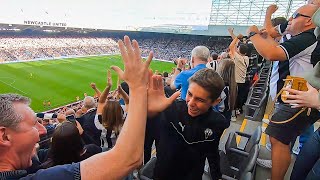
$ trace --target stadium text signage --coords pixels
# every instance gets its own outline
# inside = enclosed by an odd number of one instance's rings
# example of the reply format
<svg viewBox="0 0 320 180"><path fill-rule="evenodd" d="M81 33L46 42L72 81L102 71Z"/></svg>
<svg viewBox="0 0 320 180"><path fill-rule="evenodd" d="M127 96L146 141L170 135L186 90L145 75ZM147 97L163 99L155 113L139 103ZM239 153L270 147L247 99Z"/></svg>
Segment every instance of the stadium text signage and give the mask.
<svg viewBox="0 0 320 180"><path fill-rule="evenodd" d="M43 26L49 26L62 27L66 27L67 25L67 23L60 23L54 22L38 21L33 21L28 20L24 21L25 26L26 25L30 25Z"/></svg>

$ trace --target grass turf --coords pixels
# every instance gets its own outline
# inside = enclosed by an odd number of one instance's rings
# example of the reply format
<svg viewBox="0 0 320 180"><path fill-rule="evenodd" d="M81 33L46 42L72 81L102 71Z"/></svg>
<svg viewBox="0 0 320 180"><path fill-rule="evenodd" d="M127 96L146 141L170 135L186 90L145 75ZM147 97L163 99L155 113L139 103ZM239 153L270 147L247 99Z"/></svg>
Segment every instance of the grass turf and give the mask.
<svg viewBox="0 0 320 180"><path fill-rule="evenodd" d="M0 64L0 93L17 93L28 97L32 99L31 107L33 108L35 112L39 112L61 106L71 103L76 101L76 95L83 99L84 93L93 96L94 92L89 85L91 82L95 82L97 86L102 92L105 87L107 70L112 65L116 65L123 69L123 64L119 55L112 55L110 56L95 56L80 58L75 58L56 60L50 60L4 64ZM170 72L174 64L160 61L152 61L151 65L151 69L161 72L165 71ZM117 81L117 76L115 72L111 70L113 83L113 89L115 89ZM48 101L49 99L51 103L51 108L45 107L43 105L43 101Z"/></svg>

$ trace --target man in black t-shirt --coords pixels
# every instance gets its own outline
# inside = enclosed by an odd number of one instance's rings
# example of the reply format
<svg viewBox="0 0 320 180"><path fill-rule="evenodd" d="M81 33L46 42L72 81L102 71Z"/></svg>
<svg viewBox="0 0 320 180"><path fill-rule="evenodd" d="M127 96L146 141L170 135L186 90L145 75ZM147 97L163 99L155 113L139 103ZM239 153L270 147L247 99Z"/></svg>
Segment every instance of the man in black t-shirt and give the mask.
<svg viewBox="0 0 320 180"><path fill-rule="evenodd" d="M148 116L158 116L160 120L160 139L157 151L157 160L154 171L154 179L176 179L193 180L202 179L202 175L204 170L205 160L207 158L209 162L212 178L217 179L221 178L219 153L218 149L220 137L225 129L229 127L230 123L219 113L212 110L212 106L217 105L220 101L219 97L224 87L224 83L221 77L212 69L205 68L198 71L189 79L189 86L186 97L186 101L182 100L175 101L175 98L179 95L179 91L169 98L165 97L161 81L161 77L153 76L148 91Z"/></svg>

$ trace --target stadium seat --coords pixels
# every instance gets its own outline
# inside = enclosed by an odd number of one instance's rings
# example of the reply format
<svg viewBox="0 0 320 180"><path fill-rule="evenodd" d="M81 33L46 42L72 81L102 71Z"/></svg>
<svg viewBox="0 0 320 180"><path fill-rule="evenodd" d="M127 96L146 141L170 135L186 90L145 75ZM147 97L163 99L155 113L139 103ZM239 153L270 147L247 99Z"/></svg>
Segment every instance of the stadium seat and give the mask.
<svg viewBox="0 0 320 180"><path fill-rule="evenodd" d="M225 153L227 156L229 163L230 164L235 167L238 168L240 167L241 163L245 158L245 157L249 155L249 153L254 146L258 144L259 144L262 132L261 126L258 126L252 135L240 132L232 132L230 133L225 146ZM245 144L242 148L238 147L237 143L236 142L236 136L238 135L244 137L247 141L243 144Z"/></svg>
<svg viewBox="0 0 320 180"><path fill-rule="evenodd" d="M153 169L154 170L157 158L156 157L152 157L138 172L138 176L140 180L152 180L153 173ZM210 173L209 166L208 169L204 170L204 172L202 178L204 180L210 180L212 179Z"/></svg>
<svg viewBox="0 0 320 180"><path fill-rule="evenodd" d="M257 158L259 153L259 145L255 144L251 149L249 153L240 150L235 148L230 148L230 153L235 154L238 156L242 156L244 160L241 160L239 165L238 167L234 167L231 161L230 163L228 156L231 154L225 154L222 150L220 153L220 163L222 175L222 179L229 180L239 179L242 180L252 180L255 171L256 161Z"/></svg>

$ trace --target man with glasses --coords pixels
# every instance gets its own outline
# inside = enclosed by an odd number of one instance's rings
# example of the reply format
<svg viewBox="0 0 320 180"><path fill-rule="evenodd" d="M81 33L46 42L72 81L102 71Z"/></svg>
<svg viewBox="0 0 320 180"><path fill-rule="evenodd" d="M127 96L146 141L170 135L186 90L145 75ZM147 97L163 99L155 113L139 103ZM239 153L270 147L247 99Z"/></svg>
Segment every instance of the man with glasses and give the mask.
<svg viewBox="0 0 320 180"><path fill-rule="evenodd" d="M289 20L286 32L292 35L292 38L280 44L274 41L271 36L264 34L262 35L256 26L252 26L248 29L249 37L259 54L265 58L279 64L277 68L273 68L273 72L272 77L275 77L270 83L270 90L274 89L278 92L283 88L283 81L286 77L288 75L301 77L303 73L312 69L314 65L318 62L320 57L316 55L320 50L320 46L317 46L318 42L314 34L315 26L311 19L312 16L318 8L318 6L310 4L301 7L295 12ZM311 110L309 117L306 112L302 113L292 121L284 124L275 124L270 122L265 132L270 136L270 140L272 145L272 175L271 179L276 180L283 179L291 161L289 144L308 127L312 124L320 117L316 110ZM283 121L292 117L301 109L299 108L291 108L291 106L284 103L279 98L276 104L274 113L271 119L273 121Z"/></svg>

